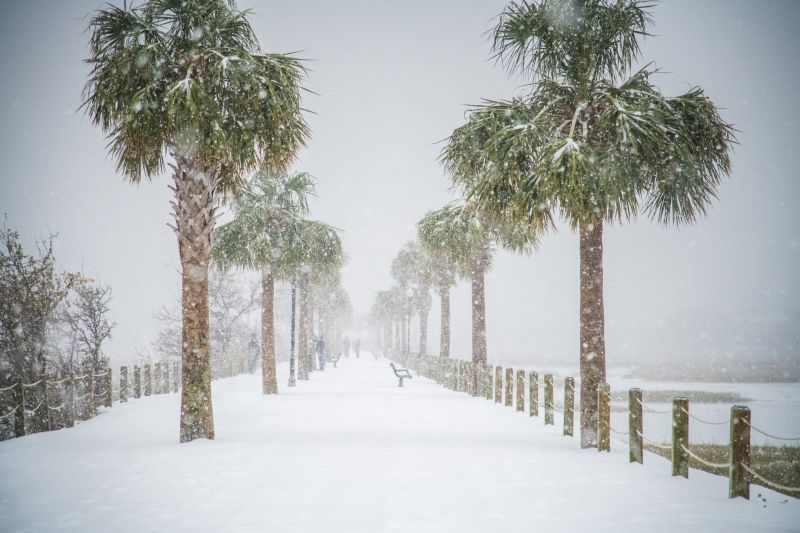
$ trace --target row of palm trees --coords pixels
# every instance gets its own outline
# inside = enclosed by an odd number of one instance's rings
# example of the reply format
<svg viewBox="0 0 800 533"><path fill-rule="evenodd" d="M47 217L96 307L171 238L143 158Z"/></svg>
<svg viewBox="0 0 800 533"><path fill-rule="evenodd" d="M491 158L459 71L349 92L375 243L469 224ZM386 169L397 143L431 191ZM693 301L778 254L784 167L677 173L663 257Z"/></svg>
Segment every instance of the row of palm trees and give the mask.
<svg viewBox="0 0 800 533"><path fill-rule="evenodd" d="M305 380L313 369L313 360L307 357L312 350L311 338L314 330L314 315L318 315L322 324L331 324L338 316L340 306L348 301L340 284L338 273L345 260L341 241L335 229L324 223L305 218L309 213L308 198L314 194L315 182L313 177L306 173L272 173L261 170L242 190L233 207L234 219L215 230L212 249L213 260L220 269L239 268L259 271L261 275L262 295L261 332L262 390L265 395L278 393L274 335L274 297L276 280L290 280L299 294L298 361L298 379ZM329 298L329 295L344 295L344 298ZM321 329L332 329L330 325Z"/></svg>
<svg viewBox="0 0 800 533"><path fill-rule="evenodd" d="M640 58L639 41L652 21L648 4L637 0L622 2L607 0L525 0L507 5L490 34L493 57L511 73L522 75L527 83L524 94L509 100L487 100L469 109L465 124L453 130L441 154L441 162L465 201L429 213L418 223L419 239L442 275L436 281L442 300L443 331L440 355L449 356L449 333L445 335L449 288L457 273L471 280L473 293L472 362L486 362L484 289L483 276L491 261L491 251L496 245L532 252L541 236L555 229L555 221L563 218L580 237L580 314L581 446L596 447L597 385L606 379L603 290L603 231L605 224L628 222L641 212L664 225L691 224L708 210L723 177L730 173L730 152L735 140L733 127L721 118L718 109L698 86L679 96L664 96L650 79L658 72L648 66L634 71L631 65Z"/></svg>
<svg viewBox="0 0 800 533"><path fill-rule="evenodd" d="M336 269L342 260L341 243L332 228L303 218L313 181L307 174L286 174L311 133L301 111L302 83L307 73L302 61L291 55L263 53L248 20L249 12L238 10L232 0L144 0L126 3L122 8L109 6L94 13L90 23L89 77L84 90L84 107L93 123L107 133L109 153L116 161L118 171L133 183L153 179L169 167L172 174L174 230L177 237L182 271L182 396L180 422L180 442L214 437L209 344L208 275L213 256L223 268L236 265L261 270L263 287L264 393L276 392L271 298L275 280L296 272L300 295L300 355L306 354L311 322L309 293L313 284L336 292ZM221 204L235 198L235 220L217 231L215 227ZM344 307L341 291L329 299ZM246 177L258 170L256 179L248 186ZM300 376L307 370L301 356Z"/></svg>

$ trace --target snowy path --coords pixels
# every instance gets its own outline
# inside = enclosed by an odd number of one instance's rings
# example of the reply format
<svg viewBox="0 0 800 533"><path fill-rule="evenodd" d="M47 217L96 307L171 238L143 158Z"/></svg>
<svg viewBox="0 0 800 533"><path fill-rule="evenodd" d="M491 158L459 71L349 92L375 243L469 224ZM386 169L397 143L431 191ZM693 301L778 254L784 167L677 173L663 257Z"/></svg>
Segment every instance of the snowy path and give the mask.
<svg viewBox="0 0 800 533"><path fill-rule="evenodd" d="M630 465L620 443L611 454L579 449L578 440L561 436L559 428L485 400L447 391L430 381L416 377L400 390L385 359L342 359L338 368L312 374L310 382L299 382L296 389L281 388L280 396L261 397L257 376L244 376L213 382L217 440L177 444L178 394L131 401L75 428L0 443L0 531L185 531L350 532L633 531L779 531L800 529L800 501L753 486L753 500L727 500L727 479L692 470L690 480L670 477L668 462L649 453L644 466ZM281 366L280 385L286 383L285 366ZM767 503L755 497L760 491Z"/></svg>

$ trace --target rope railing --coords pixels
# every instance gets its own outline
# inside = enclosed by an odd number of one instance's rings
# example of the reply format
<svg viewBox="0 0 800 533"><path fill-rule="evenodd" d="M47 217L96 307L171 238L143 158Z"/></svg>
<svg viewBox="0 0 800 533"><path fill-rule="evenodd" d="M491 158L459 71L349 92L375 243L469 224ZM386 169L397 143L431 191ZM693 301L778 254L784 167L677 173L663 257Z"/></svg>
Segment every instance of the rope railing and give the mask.
<svg viewBox="0 0 800 533"><path fill-rule="evenodd" d="M771 488L788 492L800 492L800 487L791 487L780 484L770 480L764 477L744 463L739 463L739 465L758 481Z"/></svg>
<svg viewBox="0 0 800 533"><path fill-rule="evenodd" d="M160 373L158 364L133 365L129 381L128 365L120 367L119 388L111 380L116 373L110 367L106 367L97 372L89 369L82 374L69 374L69 370L58 372L51 377L43 373L39 376L31 375L28 379L37 379L29 383L23 379L6 376L0 382L0 408L0 412L9 410L0 416L0 440L25 436L32 432L55 430L73 426L75 422L95 415L97 407L111 407L116 400L124 404L130 398L162 394L177 393L180 389L181 368L177 361L161 362ZM220 366L220 371L212 379L229 377L248 372L243 358L240 362L230 361ZM40 398L45 398L32 409L26 407ZM53 405L49 401L62 399L60 405ZM48 392L52 397L48 401Z"/></svg>
<svg viewBox="0 0 800 533"><path fill-rule="evenodd" d="M719 421L720 422L712 421L708 421L700 418L688 412L689 411L681 407L681 411L688 415L691 418L699 422L710 425L729 425L729 420Z"/></svg>
<svg viewBox="0 0 800 533"><path fill-rule="evenodd" d="M744 423L748 425L750 428L763 435L777 440L788 441L800 441L800 437L782 437L770 434L762 430L757 427L752 425L749 421L745 420L744 419Z"/></svg>
<svg viewBox="0 0 800 533"><path fill-rule="evenodd" d="M609 425L609 429L614 433L621 435L625 435L626 436L630 435L630 432L628 431L620 431Z"/></svg>
<svg viewBox="0 0 800 533"><path fill-rule="evenodd" d="M0 420L5 419L16 413L20 406L18 405L17 405L9 412L4 415L0 416Z"/></svg>
<svg viewBox="0 0 800 533"><path fill-rule="evenodd" d="M25 409L25 413L30 416L35 414L44 403L46 403L42 399L37 406L31 410L29 410Z"/></svg>
<svg viewBox="0 0 800 533"><path fill-rule="evenodd" d="M690 450L689 448L682 444L679 445L685 453L699 462L711 468L716 468L720 469L729 467L729 463L714 463L707 461Z"/></svg>
<svg viewBox="0 0 800 533"><path fill-rule="evenodd" d="M664 445L657 442L649 439L644 436L643 433L637 430L636 433L646 444L650 445L659 449L666 450L671 450L673 446L669 445Z"/></svg>
<svg viewBox="0 0 800 533"><path fill-rule="evenodd" d="M637 399L636 401L641 405L644 412L656 414L671 414L671 410L656 410L649 408L646 406L644 404L641 400Z"/></svg>

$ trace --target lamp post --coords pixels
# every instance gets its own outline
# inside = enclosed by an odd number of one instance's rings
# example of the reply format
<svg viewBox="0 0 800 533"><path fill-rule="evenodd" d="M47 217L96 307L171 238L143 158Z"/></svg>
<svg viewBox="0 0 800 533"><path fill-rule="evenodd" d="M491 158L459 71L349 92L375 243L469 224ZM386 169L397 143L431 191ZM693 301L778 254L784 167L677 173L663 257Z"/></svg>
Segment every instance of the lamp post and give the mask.
<svg viewBox="0 0 800 533"><path fill-rule="evenodd" d="M413 290L409 288L407 293L408 301L407 327L406 351L406 355L410 355L411 351L410 345L411 335L411 320L412 310L413 294L414 296Z"/></svg>
<svg viewBox="0 0 800 533"><path fill-rule="evenodd" d="M292 277L291 294L291 314L290 327L291 331L290 340L290 370L288 386L291 387L296 387L295 372L296 363L295 354L295 325L296 303L296 291L297 279L296 281L296 275Z"/></svg>

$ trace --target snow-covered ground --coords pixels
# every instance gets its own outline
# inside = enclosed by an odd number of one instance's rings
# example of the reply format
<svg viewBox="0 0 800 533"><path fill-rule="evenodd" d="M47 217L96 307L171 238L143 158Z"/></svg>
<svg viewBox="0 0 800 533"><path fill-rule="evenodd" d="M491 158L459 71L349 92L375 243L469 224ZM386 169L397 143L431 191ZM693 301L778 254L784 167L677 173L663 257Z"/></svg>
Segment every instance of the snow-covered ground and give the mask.
<svg viewBox="0 0 800 533"><path fill-rule="evenodd" d="M617 445L611 454L579 449L578 439L561 436L560 427L543 427L542 421L488 401L445 390L418 376L399 389L385 359L341 359L339 368L313 373L310 381L271 397L262 397L257 376L244 376L213 382L217 440L177 444L178 394L145 398L114 407L76 428L0 442L0 531L179 531L356 532L411 531L419 532L558 531L784 531L800 529L800 501L754 486L752 500L727 499L727 479L692 470L688 479L670 477L669 462L648 453L643 466L629 464L624 447ZM280 385L286 384L286 367L280 366Z"/></svg>

